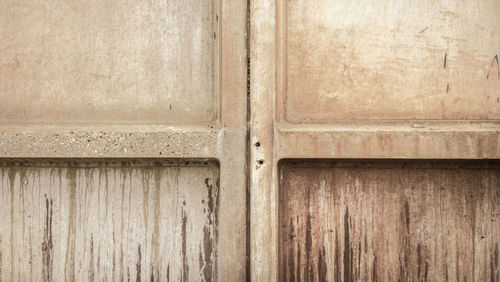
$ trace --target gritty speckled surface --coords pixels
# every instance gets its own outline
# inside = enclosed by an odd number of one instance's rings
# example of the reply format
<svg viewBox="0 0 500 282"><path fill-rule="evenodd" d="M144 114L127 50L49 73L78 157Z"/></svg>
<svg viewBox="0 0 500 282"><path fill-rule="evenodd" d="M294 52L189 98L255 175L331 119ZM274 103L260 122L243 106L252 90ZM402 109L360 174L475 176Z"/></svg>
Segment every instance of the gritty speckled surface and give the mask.
<svg viewBox="0 0 500 282"><path fill-rule="evenodd" d="M48 158L97 157L127 158L132 157L186 158L195 157L216 157L216 142L217 132L212 129L171 129L163 127L121 128L84 128L52 127L44 129L39 127L36 131L30 127L2 127L0 131L0 156L21 158L26 157Z"/></svg>

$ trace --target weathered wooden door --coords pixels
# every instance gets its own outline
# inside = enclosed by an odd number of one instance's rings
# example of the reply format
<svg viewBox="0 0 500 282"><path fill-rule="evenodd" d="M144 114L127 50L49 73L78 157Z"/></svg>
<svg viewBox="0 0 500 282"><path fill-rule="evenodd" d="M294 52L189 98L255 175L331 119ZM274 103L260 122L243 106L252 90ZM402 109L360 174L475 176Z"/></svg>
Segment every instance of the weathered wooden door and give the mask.
<svg viewBox="0 0 500 282"><path fill-rule="evenodd" d="M470 0L448 1L339 1L251 0L250 40L251 138L250 187L251 281L500 281L499 251L500 237L500 125L500 79L499 66L500 42L500 2Z"/></svg>
<svg viewBox="0 0 500 282"><path fill-rule="evenodd" d="M130 281L243 281L246 276L246 131L247 101L246 2L209 0L197 1L96 1L29 1L1 0L0 5L0 169L0 281Z"/></svg>
<svg viewBox="0 0 500 282"><path fill-rule="evenodd" d="M251 281L500 281L499 251L500 231L500 68L500 4L497 0L411 1L252 0L248 1L129 1L27 1L1 0L0 11L0 281L42 280L46 281L81 280Z"/></svg>

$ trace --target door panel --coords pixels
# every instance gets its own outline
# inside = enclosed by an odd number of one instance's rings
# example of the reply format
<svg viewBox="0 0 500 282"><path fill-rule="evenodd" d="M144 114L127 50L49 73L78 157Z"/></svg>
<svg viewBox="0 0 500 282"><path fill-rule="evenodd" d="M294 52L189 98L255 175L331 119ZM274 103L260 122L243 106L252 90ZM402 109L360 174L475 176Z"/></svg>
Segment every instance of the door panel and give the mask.
<svg viewBox="0 0 500 282"><path fill-rule="evenodd" d="M25 160L21 161L4 161L0 169L2 226L0 236L2 241L0 266L3 281L15 280L58 281L66 280L87 281L96 279L118 281L126 280L197 281L216 281L218 276L218 242L219 178L218 165L212 161L94 160L64 160L46 161Z"/></svg>
<svg viewBox="0 0 500 282"><path fill-rule="evenodd" d="M441 159L500 159L500 84L498 56L500 52L499 20L500 2L492 0L416 1L251 0L250 5L250 167L250 245L252 281L345 281L438 280L455 279L498 280L498 265L494 259L496 246L489 239L499 237L498 210L498 168L470 167L468 162L455 164L463 170L442 166ZM383 162L377 161L370 167L354 168L369 159L401 160L408 166L425 158L425 165L409 169L396 162L388 167L380 167ZM285 160L307 159L308 167L294 168ZM410 229L400 222L408 201ZM335 167L341 159L356 159L350 167ZM349 241L343 220L348 213ZM366 248L362 235L367 237ZM312 214L308 224L308 211Z"/></svg>
<svg viewBox="0 0 500 282"><path fill-rule="evenodd" d="M500 27L497 14L500 10L500 3L494 0L484 1L452 1L438 2L430 0L412 1L359 1L355 3L348 1L283 1L282 6L283 28L283 69L285 82L283 93L285 119L291 123L349 120L484 120L500 118L500 79L498 58L500 35L497 31Z"/></svg>
<svg viewBox="0 0 500 282"><path fill-rule="evenodd" d="M498 251L500 240L500 162L397 161L304 161L282 161L280 168L280 201L279 220L280 264L279 281L444 281L449 279L460 281L497 281L499 276Z"/></svg>
<svg viewBox="0 0 500 282"><path fill-rule="evenodd" d="M218 109L218 35L218 2L213 0L193 1L149 1L145 2L129 1L45 1L23 2L6 0L1 3L0 60L1 69L0 76L0 122L45 123L136 123L207 124L216 120Z"/></svg>
<svg viewBox="0 0 500 282"><path fill-rule="evenodd" d="M99 1L6 1L0 1L0 158L3 162L0 186L0 235L1 265L0 280L60 280L73 275L76 280L115 279L193 281L244 281L247 274L246 166L247 162L247 2L210 0L196 1L135 1L121 0ZM46 241L46 224L52 225L51 242ZM52 245L52 252L44 256L42 250ZM53 216L46 222L47 212Z"/></svg>

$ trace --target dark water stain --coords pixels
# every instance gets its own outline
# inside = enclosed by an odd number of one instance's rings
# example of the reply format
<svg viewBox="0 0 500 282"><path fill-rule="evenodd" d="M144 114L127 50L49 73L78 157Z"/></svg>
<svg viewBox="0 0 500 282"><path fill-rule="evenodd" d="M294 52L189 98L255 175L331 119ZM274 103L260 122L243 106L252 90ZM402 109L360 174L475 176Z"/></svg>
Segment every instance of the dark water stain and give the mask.
<svg viewBox="0 0 500 282"><path fill-rule="evenodd" d="M417 276L418 280L420 280L421 272L422 260L421 247L420 242L417 246Z"/></svg>
<svg viewBox="0 0 500 282"><path fill-rule="evenodd" d="M206 177L204 181L208 192L208 201L207 203L209 211L207 215L207 219L211 228L204 226L204 238L203 243L204 247L205 269L204 267L203 275L206 281L217 280L217 254L215 250L214 246L218 237L218 213L219 199L218 195L219 183L219 179L216 179L215 187L213 184L211 178L207 178Z"/></svg>
<svg viewBox="0 0 500 282"><path fill-rule="evenodd" d="M170 280L170 266L168 263L167 268L167 282L171 281Z"/></svg>
<svg viewBox="0 0 500 282"><path fill-rule="evenodd" d="M340 257L340 249L338 237L338 232L336 228L335 233L335 256L334 260L335 268L335 281L341 281L341 276Z"/></svg>
<svg viewBox="0 0 500 282"><path fill-rule="evenodd" d="M186 233L187 221L188 217L185 211L183 209L182 211L182 247L181 251L182 257L181 281L189 281L189 275L188 277L189 267L187 261L187 253L186 240L187 242Z"/></svg>
<svg viewBox="0 0 500 282"><path fill-rule="evenodd" d="M427 281L428 275L428 270L429 266L428 262L423 253L424 251L422 247L419 242L419 244L417 244L417 279L420 281ZM422 270L423 267L423 272Z"/></svg>
<svg viewBox="0 0 500 282"><path fill-rule="evenodd" d="M312 238L311 230L312 228L311 224L310 203L310 189L308 189L307 198L307 208L306 229L306 240L305 244L306 258L306 267L305 271L306 275L306 281L313 281L314 279L314 270L312 266L311 260Z"/></svg>
<svg viewBox="0 0 500 282"><path fill-rule="evenodd" d="M112 277L113 281L116 281L116 254L115 250L113 250L112 259ZM113 246L116 246L115 233L113 230L112 234L113 242Z"/></svg>
<svg viewBox="0 0 500 282"><path fill-rule="evenodd" d="M158 270L160 246L159 248L160 229L159 224L160 226L161 214L161 188L162 168L157 166L154 170L155 185L154 208L154 222L152 240L152 250L151 255L153 256L151 262L152 262L151 269L156 268ZM154 275L152 270L151 275L154 281ZM157 276L159 279L159 274Z"/></svg>
<svg viewBox="0 0 500 282"><path fill-rule="evenodd" d="M293 217L290 217L290 234L291 246L289 249L289 276L289 281L291 282L295 282L295 264L294 260L295 254L295 244L292 242L294 241L296 236L295 234L293 221ZM287 271L285 270L284 272L286 276ZM300 268L300 265L297 266Z"/></svg>
<svg viewBox="0 0 500 282"><path fill-rule="evenodd" d="M136 281L139 282L141 281L141 259L142 261L141 254L141 247L142 246L138 245L138 259L136 263Z"/></svg>
<svg viewBox="0 0 500 282"><path fill-rule="evenodd" d="M66 177L68 181L70 195L69 202L68 229L67 233L68 235L66 245L66 250L64 273L64 277L68 280L75 280L75 247L76 225L76 200L77 178L77 168L68 168L67 171Z"/></svg>
<svg viewBox="0 0 500 282"><path fill-rule="evenodd" d="M405 211L405 216L406 230L409 235L410 231L410 214L408 201L405 201L404 209Z"/></svg>
<svg viewBox="0 0 500 282"><path fill-rule="evenodd" d="M356 278L359 278L360 277L361 265L361 260L362 248L361 241L359 241L358 244L358 258L357 273Z"/></svg>
<svg viewBox="0 0 500 282"><path fill-rule="evenodd" d="M91 234L90 249L90 258L89 275L89 279L90 281L94 281L94 249L93 234Z"/></svg>
<svg viewBox="0 0 500 282"><path fill-rule="evenodd" d="M322 282L327 281L327 267L325 254L326 254L325 248L323 245L322 247L318 252L318 268L317 266L318 272L318 281Z"/></svg>
<svg viewBox="0 0 500 282"><path fill-rule="evenodd" d="M212 254L213 246L212 241L210 237L210 231L208 227L206 226L205 225L203 229L204 233L203 243L204 249L204 265L203 274L205 281L212 281L213 274L212 265Z"/></svg>
<svg viewBox="0 0 500 282"><path fill-rule="evenodd" d="M53 200L51 199L49 200L45 194L46 209L45 224L44 229L44 233L42 245L42 258L43 264L42 273L44 281L52 281L53 261L53 246L52 229L53 207Z"/></svg>
<svg viewBox="0 0 500 282"><path fill-rule="evenodd" d="M214 202L213 187L211 183L210 182L210 178L205 178L205 184L208 190L208 194L209 198L208 200L209 216L208 215L209 224L213 225L213 221L211 215L214 211Z"/></svg>
<svg viewBox="0 0 500 282"><path fill-rule="evenodd" d="M495 243L495 248L490 258L490 278L491 282L499 282L500 280L499 261L499 252L498 243Z"/></svg>
<svg viewBox="0 0 500 282"><path fill-rule="evenodd" d="M15 224L14 205L15 186L15 179L17 172L15 169L12 168L8 170L9 186L10 186L11 206L10 212L11 220L11 225ZM11 247L11 264L10 268L11 272L10 277L14 277L14 272L15 250L16 248ZM11 246L16 246L15 241L14 230L15 230L14 226L11 226L10 231Z"/></svg>
<svg viewBox="0 0 500 282"><path fill-rule="evenodd" d="M350 244L350 233L349 218L349 214L348 207L346 207L346 210L344 218L344 255L343 259L344 273L344 281L352 281L354 280L352 274L353 274L352 255L352 250Z"/></svg>
<svg viewBox="0 0 500 282"><path fill-rule="evenodd" d="M405 202L401 216L402 223L405 229L401 233L401 238L402 246L401 244L402 254L402 258L400 253L399 264L400 262L399 271L399 276L398 281L408 281L408 277L409 277L408 273L409 259L411 251L410 238L410 210L408 201Z"/></svg>

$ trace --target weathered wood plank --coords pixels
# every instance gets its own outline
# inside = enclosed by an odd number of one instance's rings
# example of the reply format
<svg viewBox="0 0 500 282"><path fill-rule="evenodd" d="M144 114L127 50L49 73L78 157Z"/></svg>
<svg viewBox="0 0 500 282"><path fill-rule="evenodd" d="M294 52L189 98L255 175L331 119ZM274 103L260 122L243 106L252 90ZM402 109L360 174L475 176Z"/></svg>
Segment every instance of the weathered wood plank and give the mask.
<svg viewBox="0 0 500 282"><path fill-rule="evenodd" d="M464 162L388 162L384 161L364 162L360 161L323 163L319 162L286 162L281 166L280 209L280 281L500 281L499 251L500 235L500 166L499 162L489 164Z"/></svg>
<svg viewBox="0 0 500 282"><path fill-rule="evenodd" d="M195 163L147 161L132 162L126 161L70 161L30 161L26 162L4 161L0 167L1 226L0 233L0 281L7 281L104 281L141 280L182 281L217 281L217 250L218 170L214 163L199 162Z"/></svg>

